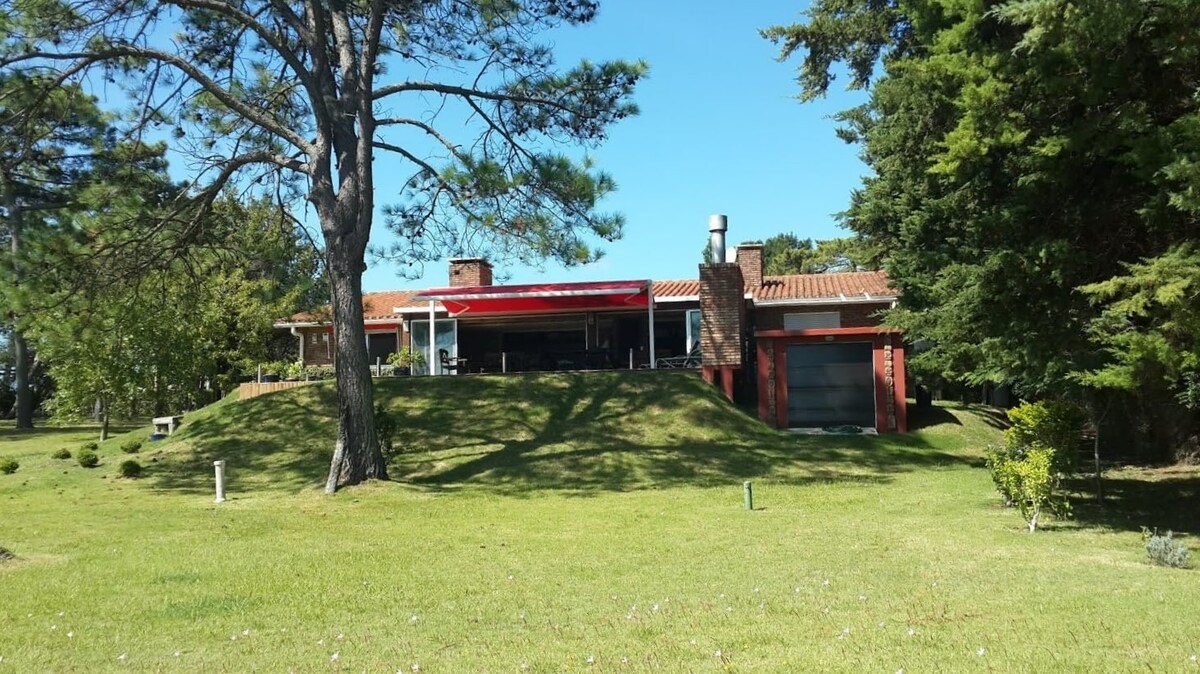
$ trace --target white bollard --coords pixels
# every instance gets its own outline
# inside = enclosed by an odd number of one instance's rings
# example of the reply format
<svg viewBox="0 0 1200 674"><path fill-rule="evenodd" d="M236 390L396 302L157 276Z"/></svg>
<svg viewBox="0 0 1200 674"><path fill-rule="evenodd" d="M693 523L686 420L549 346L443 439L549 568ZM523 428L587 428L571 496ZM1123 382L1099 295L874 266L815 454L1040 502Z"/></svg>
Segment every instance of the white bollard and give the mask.
<svg viewBox="0 0 1200 674"><path fill-rule="evenodd" d="M216 492L215 503L220 503L225 502L225 477L224 473L225 467L225 461L219 460L214 462L216 486Z"/></svg>
<svg viewBox="0 0 1200 674"><path fill-rule="evenodd" d="M507 373L507 356L506 352L502 352L501 357L502 373Z"/></svg>

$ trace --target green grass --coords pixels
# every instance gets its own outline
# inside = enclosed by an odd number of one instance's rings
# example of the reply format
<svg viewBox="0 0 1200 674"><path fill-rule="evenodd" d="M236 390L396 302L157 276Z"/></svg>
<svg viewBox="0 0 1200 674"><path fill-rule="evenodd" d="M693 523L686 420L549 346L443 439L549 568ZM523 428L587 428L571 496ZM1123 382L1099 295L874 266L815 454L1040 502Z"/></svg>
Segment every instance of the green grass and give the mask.
<svg viewBox="0 0 1200 674"><path fill-rule="evenodd" d="M630 373L388 380L377 389L405 429L390 481L347 490L331 498L320 494L334 431L333 389L326 383L239 402L228 400L189 415L176 437L141 448L146 478L118 479L121 436L100 445L101 466L90 470L48 455L89 438L90 429L0 431L0 454L20 460L18 472L0 476L0 544L19 556L0 565L0 671L382 671L465 672L659 671L1010 672L1200 671L1190 657L1199 652L1200 575L1147 564L1137 526L1172 527L1194 541L1200 474L1123 471L1110 480L1110 508L1077 507L1077 519L1029 536L1017 514L1000 508L981 460L983 446L997 439L997 417L985 409L937 408L904 437L799 437L766 428L688 373ZM230 502L212 504L212 459L228 460ZM742 480L753 480L757 511L742 510Z"/></svg>

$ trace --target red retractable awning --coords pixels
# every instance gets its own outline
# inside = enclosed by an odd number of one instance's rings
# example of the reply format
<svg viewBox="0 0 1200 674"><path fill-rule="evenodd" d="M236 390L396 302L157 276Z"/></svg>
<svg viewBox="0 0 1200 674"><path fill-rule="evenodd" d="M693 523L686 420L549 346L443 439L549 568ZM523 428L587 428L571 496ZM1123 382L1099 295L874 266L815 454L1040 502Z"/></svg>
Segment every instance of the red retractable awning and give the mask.
<svg viewBox="0 0 1200 674"><path fill-rule="evenodd" d="M596 310L647 307L649 303L650 280L624 281L531 284L521 285L460 287L441 288L424 291L410 299L417 301L439 301L453 317L470 312L474 315L491 314L514 314Z"/></svg>

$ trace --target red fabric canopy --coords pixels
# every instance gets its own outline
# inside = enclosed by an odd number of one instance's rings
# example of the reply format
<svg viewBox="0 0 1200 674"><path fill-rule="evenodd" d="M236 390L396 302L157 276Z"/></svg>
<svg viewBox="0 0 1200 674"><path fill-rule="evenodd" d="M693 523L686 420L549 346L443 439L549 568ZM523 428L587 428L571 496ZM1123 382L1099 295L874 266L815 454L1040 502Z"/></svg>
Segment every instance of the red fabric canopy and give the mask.
<svg viewBox="0 0 1200 674"><path fill-rule="evenodd" d="M454 316L470 312L474 315L493 314L516 314L648 307L650 280L597 282L528 284L523 285L456 287L433 289L422 292L410 299L417 301L439 301Z"/></svg>

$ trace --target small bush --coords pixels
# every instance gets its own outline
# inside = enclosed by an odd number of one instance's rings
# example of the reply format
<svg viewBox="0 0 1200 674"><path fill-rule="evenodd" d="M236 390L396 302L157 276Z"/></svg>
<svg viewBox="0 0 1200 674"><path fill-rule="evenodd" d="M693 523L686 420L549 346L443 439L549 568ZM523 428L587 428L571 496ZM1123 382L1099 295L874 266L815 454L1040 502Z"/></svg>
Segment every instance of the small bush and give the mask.
<svg viewBox="0 0 1200 674"><path fill-rule="evenodd" d="M4 562L9 561L16 558L16 555L8 549L0 546L0 563Z"/></svg>
<svg viewBox="0 0 1200 674"><path fill-rule="evenodd" d="M1173 539L1173 532L1168 531L1165 536L1158 535L1156 531L1152 533L1143 527L1143 536L1146 541L1145 548L1148 556L1155 564L1175 568L1188 568L1190 551L1187 546Z"/></svg>
<svg viewBox="0 0 1200 674"><path fill-rule="evenodd" d="M142 446L142 441L135 439L129 439L122 443L120 447L122 452L129 454L134 454L139 452Z"/></svg>
<svg viewBox="0 0 1200 674"><path fill-rule="evenodd" d="M87 468L93 468L99 464L99 457L93 449L89 449L86 445L75 453L76 459L80 466Z"/></svg>
<svg viewBox="0 0 1200 674"><path fill-rule="evenodd" d="M72 455L69 449L65 448L61 448L55 451L49 456L53 459L63 460L70 459Z"/></svg>
<svg viewBox="0 0 1200 674"><path fill-rule="evenodd" d="M94 452L99 449L98 443L93 441L84 443L80 448L82 450L89 450Z"/></svg>
<svg viewBox="0 0 1200 674"><path fill-rule="evenodd" d="M10 458L0 458L0 473L11 474L17 471L19 467L19 463L15 460Z"/></svg>
<svg viewBox="0 0 1200 674"><path fill-rule="evenodd" d="M142 465L135 460L131 459L121 463L119 469L122 477L132 479L140 477L144 471Z"/></svg>

